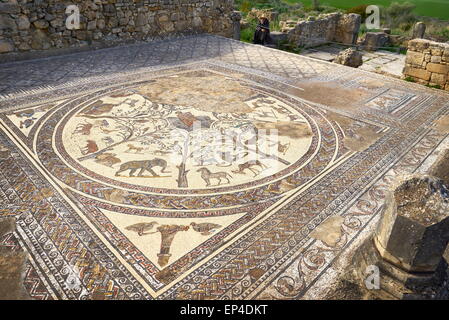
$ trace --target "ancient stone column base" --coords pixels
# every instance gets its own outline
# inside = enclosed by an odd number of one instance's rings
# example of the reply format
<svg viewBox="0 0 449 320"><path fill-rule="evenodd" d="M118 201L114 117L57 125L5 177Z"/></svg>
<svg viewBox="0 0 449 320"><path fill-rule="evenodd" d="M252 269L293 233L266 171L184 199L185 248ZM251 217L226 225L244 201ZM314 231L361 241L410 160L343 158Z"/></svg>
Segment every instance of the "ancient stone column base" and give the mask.
<svg viewBox="0 0 449 320"><path fill-rule="evenodd" d="M231 20L232 20L233 36L232 36L234 40L240 40L241 34L241 24L240 22L242 18L241 13L238 11L233 11L230 16Z"/></svg>
<svg viewBox="0 0 449 320"><path fill-rule="evenodd" d="M447 299L448 295L446 287L448 278L447 271L448 266L445 260L443 259L435 272L431 273L411 273L402 269L381 257L372 236L363 245L358 248L353 257L353 264L356 269L356 274L357 280L363 290L367 292L375 298L390 300L402 299L406 300L415 299ZM369 266L377 266L379 269L379 289L368 289L365 282L372 273L371 271L367 271ZM369 284L375 282L368 280Z"/></svg>

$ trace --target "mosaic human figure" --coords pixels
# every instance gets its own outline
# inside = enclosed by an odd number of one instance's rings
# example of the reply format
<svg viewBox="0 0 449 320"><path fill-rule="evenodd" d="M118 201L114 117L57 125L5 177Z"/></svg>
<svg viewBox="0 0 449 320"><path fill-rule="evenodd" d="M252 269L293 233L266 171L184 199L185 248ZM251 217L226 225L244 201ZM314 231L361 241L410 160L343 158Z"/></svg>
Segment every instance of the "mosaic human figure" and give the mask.
<svg viewBox="0 0 449 320"><path fill-rule="evenodd" d="M177 233L181 231L185 231L189 230L189 226L169 225L162 225L156 229L161 233L161 244L160 251L157 256L158 256L158 264L162 267L167 265L171 256L170 252L170 248L174 238Z"/></svg>

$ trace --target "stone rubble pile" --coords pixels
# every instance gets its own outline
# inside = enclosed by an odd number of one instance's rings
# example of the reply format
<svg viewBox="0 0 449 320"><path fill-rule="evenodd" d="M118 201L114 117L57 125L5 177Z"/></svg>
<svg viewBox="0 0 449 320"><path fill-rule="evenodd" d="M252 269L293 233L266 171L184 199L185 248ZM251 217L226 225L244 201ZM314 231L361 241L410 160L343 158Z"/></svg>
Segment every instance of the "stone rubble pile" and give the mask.
<svg viewBox="0 0 449 320"><path fill-rule="evenodd" d="M333 62L347 66L357 68L363 64L363 56L361 52L356 50L352 48L349 48L345 50L340 52L337 56Z"/></svg>

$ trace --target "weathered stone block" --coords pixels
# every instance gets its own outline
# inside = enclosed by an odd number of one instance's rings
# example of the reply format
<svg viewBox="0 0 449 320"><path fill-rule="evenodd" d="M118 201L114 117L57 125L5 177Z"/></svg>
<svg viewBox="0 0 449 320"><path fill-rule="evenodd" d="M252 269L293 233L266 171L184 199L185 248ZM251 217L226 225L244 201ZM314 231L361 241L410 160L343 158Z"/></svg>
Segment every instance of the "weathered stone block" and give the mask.
<svg viewBox="0 0 449 320"><path fill-rule="evenodd" d="M175 23L175 28L178 32L182 32L187 30L189 27L188 23L186 22L188 21L177 21L179 22Z"/></svg>
<svg viewBox="0 0 449 320"><path fill-rule="evenodd" d="M449 149L445 149L445 150L441 152L436 161L433 163L428 172L429 175L434 176L442 180L445 185L449 187Z"/></svg>
<svg viewBox="0 0 449 320"><path fill-rule="evenodd" d="M445 48L444 52L443 53L443 57L449 57L449 48Z"/></svg>
<svg viewBox="0 0 449 320"><path fill-rule="evenodd" d="M443 54L444 50L444 48L436 46L431 46L431 55L434 56L441 56Z"/></svg>
<svg viewBox="0 0 449 320"><path fill-rule="evenodd" d="M97 27L97 21L93 20L95 21L92 21L88 22L87 26L87 30L95 30Z"/></svg>
<svg viewBox="0 0 449 320"><path fill-rule="evenodd" d="M431 58L431 62L434 63L440 63L442 61L442 57L440 56L432 56Z"/></svg>
<svg viewBox="0 0 449 320"><path fill-rule="evenodd" d="M95 40L98 40L102 38L103 35L102 32L95 32L94 31L93 36L92 38Z"/></svg>
<svg viewBox="0 0 449 320"><path fill-rule="evenodd" d="M412 51L420 52L424 52L424 50L429 48L430 44L431 43L427 40L421 39L415 39L408 42L408 49Z"/></svg>
<svg viewBox="0 0 449 320"><path fill-rule="evenodd" d="M375 235L375 242L382 257L402 269L411 272L435 272L442 259L442 255L449 241L449 196L448 191L441 180L428 176L412 176L400 181L397 185L392 187L386 198L385 209Z"/></svg>
<svg viewBox="0 0 449 320"><path fill-rule="evenodd" d="M26 30L30 29L30 25L31 25L29 20L27 16L23 15L22 15L16 20L17 24L19 30Z"/></svg>
<svg viewBox="0 0 449 320"><path fill-rule="evenodd" d="M192 22L194 27L196 28L200 28L201 27L203 23L201 18L199 17L195 17Z"/></svg>
<svg viewBox="0 0 449 320"><path fill-rule="evenodd" d="M415 68L410 66L406 66L404 69L404 75L406 76L410 76L421 79L427 81L429 81L431 76L431 72L427 71L427 70Z"/></svg>
<svg viewBox="0 0 449 320"><path fill-rule="evenodd" d="M20 6L16 3L0 3L0 13L7 14L16 14L20 13Z"/></svg>
<svg viewBox="0 0 449 320"><path fill-rule="evenodd" d="M367 32L365 36L364 47L368 50L376 50L387 45L389 41L389 39L388 35L382 32Z"/></svg>
<svg viewBox="0 0 449 320"><path fill-rule="evenodd" d="M444 286L448 278L446 272L447 264L443 258L434 273L411 273L404 270L391 263L383 258L377 249L373 238L368 238L356 251L353 257L352 263L356 268L355 272L358 279L360 289L366 292L371 299L381 299L385 300L400 299L406 300L425 299L441 299L447 298ZM372 280L367 277L372 276L373 266L377 267L379 271L379 288L367 288L367 283L372 284Z"/></svg>
<svg viewBox="0 0 449 320"><path fill-rule="evenodd" d="M175 31L175 27L173 22L169 21L165 22L160 23L160 25L163 31L166 32L171 32Z"/></svg>
<svg viewBox="0 0 449 320"><path fill-rule="evenodd" d="M435 63L428 63L426 69L431 72L444 74L448 74L449 72L449 67L448 65L444 65Z"/></svg>
<svg viewBox="0 0 449 320"><path fill-rule="evenodd" d="M8 15L4 14L0 14L0 30L17 30L17 26L14 20Z"/></svg>
<svg viewBox="0 0 449 320"><path fill-rule="evenodd" d="M41 19L42 20L38 20L33 23L36 29L47 29L49 26L49 22L45 20Z"/></svg>
<svg viewBox="0 0 449 320"><path fill-rule="evenodd" d="M158 21L161 23L170 21L169 20L169 16L165 14L161 15L158 17Z"/></svg>
<svg viewBox="0 0 449 320"><path fill-rule="evenodd" d="M270 33L271 39L272 37L272 41L274 44L278 44L280 43L288 40L288 34L283 32L280 32L274 31Z"/></svg>
<svg viewBox="0 0 449 320"><path fill-rule="evenodd" d="M61 18L57 18L53 20L50 23L51 27L56 28L60 28L64 26L65 24L65 20Z"/></svg>
<svg viewBox="0 0 449 320"><path fill-rule="evenodd" d="M50 39L44 31L38 29L33 33L33 37L31 45L32 49L39 50L45 50L50 48L51 46L51 41Z"/></svg>
<svg viewBox="0 0 449 320"><path fill-rule="evenodd" d="M24 42L22 43L18 46L19 51L27 51L31 50L31 46L28 43Z"/></svg>
<svg viewBox="0 0 449 320"><path fill-rule="evenodd" d="M441 86L444 86L447 80L447 76L443 74L433 73L431 76L431 83L437 84Z"/></svg>
<svg viewBox="0 0 449 320"><path fill-rule="evenodd" d="M418 22L414 25L413 32L413 36L412 34L413 39L418 38L424 38L424 36L426 29L426 25L422 22Z"/></svg>
<svg viewBox="0 0 449 320"><path fill-rule="evenodd" d="M378 227L373 236L363 243L356 251L353 257L353 262L356 267L356 273L361 287L366 288L366 271L369 267L376 266L379 270L379 290L370 290L372 294L382 299L438 299L447 296L445 288L448 276L447 271L448 265L444 258L445 251L449 240L449 195L448 190L441 179L426 175L415 175L403 178L392 185L387 192L386 201Z"/></svg>
<svg viewBox="0 0 449 320"><path fill-rule="evenodd" d="M100 31L101 30L105 29L106 25L106 23L104 19L100 19L98 20L97 21L97 27Z"/></svg>
<svg viewBox="0 0 449 320"><path fill-rule="evenodd" d="M117 27L119 23L118 19L114 17L110 17L112 18L109 18L107 24L108 28L112 29Z"/></svg>
<svg viewBox="0 0 449 320"><path fill-rule="evenodd" d="M356 68L362 65L363 63L363 57L362 53L351 48L349 48L339 53L334 62L340 64Z"/></svg>
<svg viewBox="0 0 449 320"><path fill-rule="evenodd" d="M144 13L139 13L136 20L136 26L139 27L146 25L148 22L148 16Z"/></svg>
<svg viewBox="0 0 449 320"><path fill-rule="evenodd" d="M335 29L334 41L343 43L348 44L355 44L357 41L358 33L360 29L361 21L361 16L357 14L352 13L352 14L341 15L338 20Z"/></svg>
<svg viewBox="0 0 449 320"><path fill-rule="evenodd" d="M238 40L240 40L241 28L240 22L242 18L242 16L240 12L238 11L233 11L230 16L231 20L232 20L233 30L233 39Z"/></svg>
<svg viewBox="0 0 449 320"><path fill-rule="evenodd" d="M0 53L6 53L14 51L14 47L12 43L8 42L9 41L0 40Z"/></svg>
<svg viewBox="0 0 449 320"><path fill-rule="evenodd" d="M258 19L263 16L264 16L271 21L275 20L277 17L279 13L270 9L259 9L253 8L248 14L248 19Z"/></svg>
<svg viewBox="0 0 449 320"><path fill-rule="evenodd" d="M410 51L407 52L406 60L406 64L409 64L417 66L421 66L423 61L424 61L424 54L420 52Z"/></svg>
<svg viewBox="0 0 449 320"><path fill-rule="evenodd" d="M14 250L8 247L3 247L0 251L0 300L30 300L31 298L23 285L23 276L26 269L27 255L23 250ZM0 218L0 237L4 237L6 234L16 231L16 226L15 219L11 218Z"/></svg>
<svg viewBox="0 0 449 320"><path fill-rule="evenodd" d="M119 21L119 25L122 26L126 26L128 24L129 20L128 18L124 17L125 18L121 18Z"/></svg>

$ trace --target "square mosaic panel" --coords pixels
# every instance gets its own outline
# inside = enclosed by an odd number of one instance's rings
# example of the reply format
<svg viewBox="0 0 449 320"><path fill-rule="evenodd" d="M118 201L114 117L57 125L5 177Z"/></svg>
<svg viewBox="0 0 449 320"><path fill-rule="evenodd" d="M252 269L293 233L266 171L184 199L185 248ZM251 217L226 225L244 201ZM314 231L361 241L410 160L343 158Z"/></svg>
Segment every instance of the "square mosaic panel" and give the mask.
<svg viewBox="0 0 449 320"><path fill-rule="evenodd" d="M91 299L99 295L106 299L297 299L303 297L344 250L360 235L382 206L385 187L396 174L414 171L446 137L449 132L437 128L435 122L448 114L448 96L407 84L398 89L399 82L344 67L323 67L319 74L302 80L280 73L273 73L221 59L211 59L206 61L153 66L122 74L109 74L99 78L68 81L65 85L4 95L0 102L0 216L15 216L18 230L0 241L4 245L20 247L29 253L26 281L31 296L43 299ZM347 109L305 97L306 83L342 83L346 82L364 93Z"/></svg>

